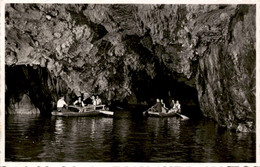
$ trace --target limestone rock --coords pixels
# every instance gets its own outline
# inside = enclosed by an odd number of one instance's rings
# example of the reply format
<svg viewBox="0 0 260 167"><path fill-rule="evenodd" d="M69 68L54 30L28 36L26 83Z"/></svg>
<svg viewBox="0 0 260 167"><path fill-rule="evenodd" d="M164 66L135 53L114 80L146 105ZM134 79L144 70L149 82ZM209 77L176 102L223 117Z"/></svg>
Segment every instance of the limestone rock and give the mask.
<svg viewBox="0 0 260 167"><path fill-rule="evenodd" d="M21 97L23 98L18 102L14 104L12 104L8 107L10 108L9 111L13 111L8 113L10 114L39 114L40 112L40 110L32 104L32 103L29 96L25 94Z"/></svg>
<svg viewBox="0 0 260 167"><path fill-rule="evenodd" d="M122 100L137 92L134 84L135 80L150 81L162 74L176 80L193 87L197 90L200 107L205 117L209 117L228 127L235 128L245 121L253 122L256 110L255 103L255 81L256 41L255 37L256 29L255 17L256 5L173 5L156 4L152 5L118 4L24 4L6 4L6 50L11 50L6 55L6 65L40 65L47 68L54 78L61 78L67 89L76 94L77 92L102 95L105 100Z"/></svg>

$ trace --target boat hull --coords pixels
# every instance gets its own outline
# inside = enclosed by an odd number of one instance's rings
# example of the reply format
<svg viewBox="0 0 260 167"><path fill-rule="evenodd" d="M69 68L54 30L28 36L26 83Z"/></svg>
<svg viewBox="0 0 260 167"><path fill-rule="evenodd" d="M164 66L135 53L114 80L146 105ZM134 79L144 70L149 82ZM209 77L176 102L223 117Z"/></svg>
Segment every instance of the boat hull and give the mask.
<svg viewBox="0 0 260 167"><path fill-rule="evenodd" d="M149 111L145 111L143 114L145 115L143 116L157 117L173 117L177 116L177 114L172 112L170 113L161 113Z"/></svg>
<svg viewBox="0 0 260 167"><path fill-rule="evenodd" d="M69 106L68 105L69 109L65 109L61 112L55 111L54 110L51 114L55 116L76 116L80 117L93 116L101 116L99 115L106 116L113 116L114 114L114 112L110 111L104 109L104 105L100 105L98 106L88 106L84 107L74 106ZM97 109L100 108L102 109Z"/></svg>
<svg viewBox="0 0 260 167"><path fill-rule="evenodd" d="M71 111L67 112L63 112L53 111L51 114L55 116L62 116L66 117L71 116L79 117L94 116L98 116L103 114L96 110L92 110L94 111L82 112L69 112Z"/></svg>
<svg viewBox="0 0 260 167"><path fill-rule="evenodd" d="M112 116L114 115L114 112L105 110L99 110L100 113L105 115Z"/></svg>

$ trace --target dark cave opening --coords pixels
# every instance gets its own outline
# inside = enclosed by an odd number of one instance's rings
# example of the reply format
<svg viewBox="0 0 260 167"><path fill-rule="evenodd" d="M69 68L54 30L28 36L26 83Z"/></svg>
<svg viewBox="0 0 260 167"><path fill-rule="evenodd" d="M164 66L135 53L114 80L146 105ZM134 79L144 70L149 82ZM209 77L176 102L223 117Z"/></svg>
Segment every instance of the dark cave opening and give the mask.
<svg viewBox="0 0 260 167"><path fill-rule="evenodd" d="M33 65L35 66L16 65L18 66L5 66L5 75L6 88L5 95L5 108L7 112L10 105L14 105L14 103L19 103L24 94L29 96L30 100L33 105L39 109L42 114L50 114L53 109L55 109L56 105L55 103L60 95L62 95L66 92L66 88L61 85L65 84L60 80L52 78L47 68L43 68L39 66Z"/></svg>
<svg viewBox="0 0 260 167"><path fill-rule="evenodd" d="M51 111L56 108L56 102L60 96L64 96L68 103L71 105L74 94L66 85L62 79L52 77L50 73L47 68L43 68L35 65L33 66L17 65L19 66L11 66L13 67L6 66L6 90L5 94L6 102L6 112L9 105L14 102L19 102L24 94L28 95L35 107L36 107L44 114L50 114ZM150 107L155 104L156 98L162 99L168 108L172 99L179 100L182 107L182 113L190 117L201 117L202 113L200 109L198 99L197 92L195 88L189 86L183 82L180 82L175 79L162 75L158 75L153 79L149 79L140 73L135 76L132 83L133 91L137 99L137 103L146 102L142 109ZM115 101L113 104L118 105Z"/></svg>
<svg viewBox="0 0 260 167"><path fill-rule="evenodd" d="M182 113L190 117L197 118L201 118L203 115L199 105L198 98L198 94L196 89L190 86L189 86L183 82L180 82L175 79L161 75L154 78L155 79L140 80L136 80L134 84L134 91L137 98L138 102L143 102L147 103L149 107L155 104L157 98L162 99L168 108L170 107L170 102L171 104L172 99L177 100L179 101L182 107Z"/></svg>

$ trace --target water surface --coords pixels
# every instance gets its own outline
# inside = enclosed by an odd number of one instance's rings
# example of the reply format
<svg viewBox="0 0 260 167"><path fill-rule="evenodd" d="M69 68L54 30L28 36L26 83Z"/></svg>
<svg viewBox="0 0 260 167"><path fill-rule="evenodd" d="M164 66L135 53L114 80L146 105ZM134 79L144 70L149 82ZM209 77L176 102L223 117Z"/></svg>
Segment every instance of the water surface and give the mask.
<svg viewBox="0 0 260 167"><path fill-rule="evenodd" d="M6 161L33 161L56 162L255 162L255 133L235 133L228 130L221 129L212 122L203 120L195 121L194 120L182 121L176 118L154 118L142 119L133 117L127 112L119 112L115 118L95 117L57 117L53 116L45 117L38 115L14 115L6 116L6 138L5 149Z"/></svg>

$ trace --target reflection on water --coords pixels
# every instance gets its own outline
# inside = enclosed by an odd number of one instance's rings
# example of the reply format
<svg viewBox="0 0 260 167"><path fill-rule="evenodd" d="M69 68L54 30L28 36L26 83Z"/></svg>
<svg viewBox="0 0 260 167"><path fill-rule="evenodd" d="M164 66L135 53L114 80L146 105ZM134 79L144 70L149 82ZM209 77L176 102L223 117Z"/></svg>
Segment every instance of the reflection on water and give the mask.
<svg viewBox="0 0 260 167"><path fill-rule="evenodd" d="M126 115L130 114L126 112L121 112L117 118L89 117L44 117L37 115L12 115L6 117L6 161L23 161L72 162L76 161L85 162L161 162L255 162L255 134L247 133L236 133L218 128L212 121L182 121L175 118L159 118L135 119Z"/></svg>

